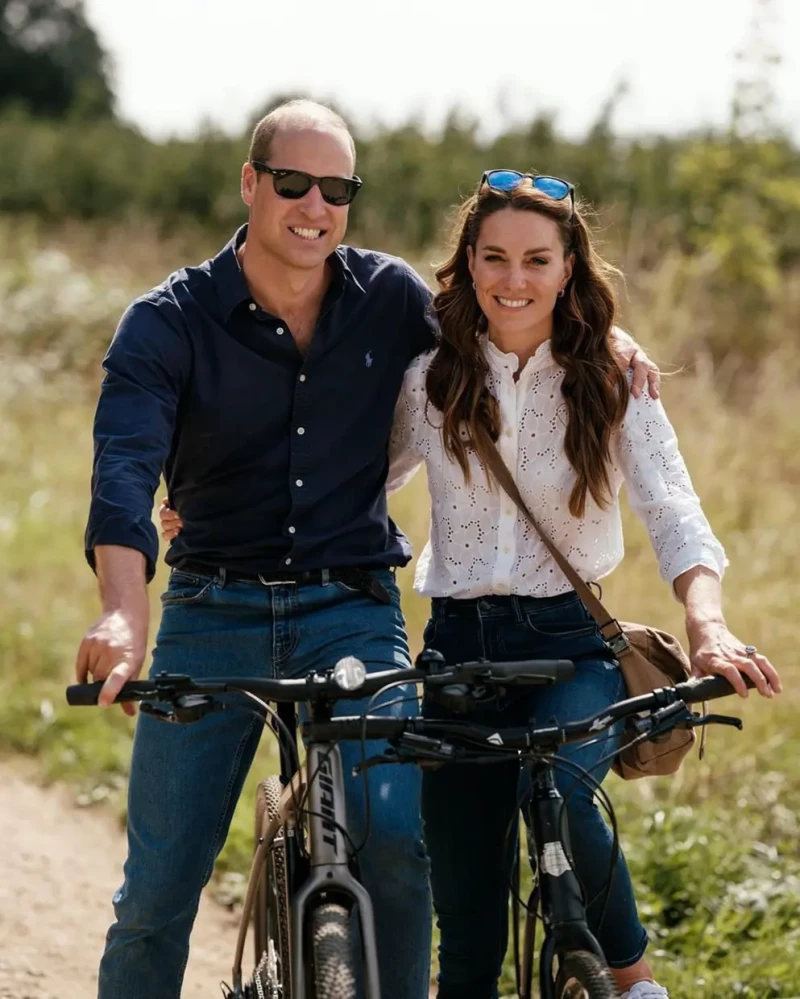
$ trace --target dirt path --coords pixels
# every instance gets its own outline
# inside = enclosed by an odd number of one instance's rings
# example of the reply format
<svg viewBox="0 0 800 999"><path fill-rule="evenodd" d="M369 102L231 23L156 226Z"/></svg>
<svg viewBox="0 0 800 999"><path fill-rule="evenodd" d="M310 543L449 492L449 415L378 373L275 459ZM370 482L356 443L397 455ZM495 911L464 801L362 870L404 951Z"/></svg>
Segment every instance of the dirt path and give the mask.
<svg viewBox="0 0 800 999"><path fill-rule="evenodd" d="M38 788L11 763L0 761L0 999L91 999L96 993L96 967L107 927L113 915L109 899L120 882L125 840L110 816L97 810L75 808L63 790ZM192 941L192 950L183 993L183 997L220 996L218 981L230 979L230 967L236 922L232 915L209 900L203 900Z"/></svg>

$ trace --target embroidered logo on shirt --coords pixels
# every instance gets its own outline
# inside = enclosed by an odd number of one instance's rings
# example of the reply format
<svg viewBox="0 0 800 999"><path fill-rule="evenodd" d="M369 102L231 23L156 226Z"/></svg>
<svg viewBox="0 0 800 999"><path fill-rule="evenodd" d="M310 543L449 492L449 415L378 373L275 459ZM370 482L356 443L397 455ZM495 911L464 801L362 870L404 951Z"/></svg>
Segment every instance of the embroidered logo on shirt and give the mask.
<svg viewBox="0 0 800 999"><path fill-rule="evenodd" d="M366 353L365 358L365 365L368 369L373 365L373 356L371 350Z"/></svg>

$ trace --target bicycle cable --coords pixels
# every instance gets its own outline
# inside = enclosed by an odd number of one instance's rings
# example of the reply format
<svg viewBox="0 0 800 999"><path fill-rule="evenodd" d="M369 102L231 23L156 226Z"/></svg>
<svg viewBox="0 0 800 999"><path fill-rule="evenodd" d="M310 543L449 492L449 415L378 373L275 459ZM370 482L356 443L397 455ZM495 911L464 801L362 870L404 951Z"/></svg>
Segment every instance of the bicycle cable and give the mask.
<svg viewBox="0 0 800 999"><path fill-rule="evenodd" d="M597 779L593 777L591 771L597 767L586 769L573 760L561 758L560 762L579 776L580 780L565 795L559 817L559 831L560 839L564 840L564 832L567 819L567 801L581 784L585 784L597 797L608 816L612 832L612 845L609 872L602 889L587 902L585 888L581 883L582 892L584 896L584 906L587 910L604 896L597 927L601 926L605 917L610 898L611 891L620 855L619 833L617 820L610 798Z"/></svg>
<svg viewBox="0 0 800 999"><path fill-rule="evenodd" d="M297 774L300 769L300 762L296 744L288 727L269 704L250 691L235 687L236 692L241 693L254 702L264 711L263 715L255 710L244 707L240 709L255 716L265 728L267 715L274 724L273 731L279 743L283 742L288 749L292 766ZM356 846L349 831L337 822L333 823L347 840L355 857L365 848L369 836L371 821L370 797L366 771L364 769L365 809L365 834L360 845ZM317 775L320 765L309 777L305 791L298 800L294 781L289 781L292 804L298 823L301 818L302 810L305 806L310 785ZM363 714L367 714L373 701L391 687L409 682L404 679L382 688L371 696ZM412 697L399 698L382 705L383 708L407 701L417 700L417 695ZM308 855L303 836L299 836L296 841L301 855L307 857ZM366 761L366 751L365 740L362 733L362 763ZM306 809L305 814L330 819Z"/></svg>
<svg viewBox="0 0 800 999"><path fill-rule="evenodd" d="M355 855L355 845L349 831L337 821L329 816L306 808L306 803L310 790L311 785L319 773L322 762L328 760L336 744L334 742L326 752L320 754L320 758L314 771L309 776L304 789L303 793L300 798L299 808L304 810L305 815L321 818L330 823L340 832L350 845L351 849ZM302 814L298 811L298 815Z"/></svg>
<svg viewBox="0 0 800 999"><path fill-rule="evenodd" d="M300 770L300 762L296 744L288 727L273 708L265 701L248 691L239 690L262 708L272 721L274 726L273 730L280 745L282 737L291 759L291 763L295 772ZM262 722L267 721L263 717Z"/></svg>
<svg viewBox="0 0 800 999"><path fill-rule="evenodd" d="M597 794L602 799L603 806L609 817L613 834L612 849L612 858L608 877L602 891L597 893L587 904L587 908L592 905L605 893L605 897L598 922L598 927L603 923L608 907L613 880L620 856L619 832L615 813L607 794L596 780L592 778ZM606 754L589 769L583 768L573 760L561 760L580 771L583 778L590 777L591 773L615 758L619 752L619 747L614 752ZM626 748L634 746L668 729L657 729L653 731L644 732L626 744ZM596 744L604 739L601 735L581 745L582 748ZM565 798L565 805L568 797L577 789L577 785L570 790Z"/></svg>
<svg viewBox="0 0 800 999"><path fill-rule="evenodd" d="M371 828L371 804L368 773L365 765L367 761L366 742L366 734L367 718L370 709L376 699L389 690L399 686L408 685L409 681L403 678L386 685L369 698L361 714L362 723L360 737L362 780L363 778L365 801L365 828L364 835L356 853L359 854L365 847L368 840ZM419 696L417 692L412 696L406 696L389 701L378 706L383 709L411 701L419 701Z"/></svg>
<svg viewBox="0 0 800 999"><path fill-rule="evenodd" d="M597 795L612 824L612 829L616 830L616 822L611 801L607 794L596 779L592 777L590 772L573 761L553 755L544 759L555 769L579 777L579 782L567 793L559 812L559 839L563 848L566 848L566 838L564 832L565 809L567 798L582 784L586 784L593 793ZM507 827L504 839L504 847L508 847L523 805L530 796L530 790L526 788L518 797L514 814ZM584 887L578 878L582 894L582 900L585 904L586 896ZM527 912L527 906L518 895L516 900ZM615 834L614 851L618 850L618 839ZM592 905L596 898L587 904Z"/></svg>
<svg viewBox="0 0 800 999"><path fill-rule="evenodd" d="M288 727L269 704L257 696L248 691L237 688L250 699L259 705L274 723L273 733L276 737L280 747L282 739L287 749L294 772L299 775L300 769L300 761L296 743ZM294 781L291 776L288 783L292 805L297 822L301 822L301 815ZM300 855L306 858L307 854L304 842L304 838L301 834L295 839ZM266 728L266 718L251 709L245 708L241 709L258 716L262 724Z"/></svg>

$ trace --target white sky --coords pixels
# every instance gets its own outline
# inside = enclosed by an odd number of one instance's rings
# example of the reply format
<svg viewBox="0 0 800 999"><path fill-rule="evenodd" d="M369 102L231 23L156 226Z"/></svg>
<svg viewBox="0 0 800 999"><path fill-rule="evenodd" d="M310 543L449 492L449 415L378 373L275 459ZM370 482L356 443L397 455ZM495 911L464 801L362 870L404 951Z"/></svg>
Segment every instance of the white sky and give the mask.
<svg viewBox="0 0 800 999"><path fill-rule="evenodd" d="M154 137L193 133L204 119L236 133L269 96L299 89L321 99L332 98L359 123L400 121L415 113L433 127L455 103L479 117L490 132L502 128L507 116L527 117L540 110L554 110L561 131L579 136L594 119L600 105L622 78L630 83L630 92L618 110L614 125L624 133L672 131L726 121L738 69L734 56L746 38L757 0L391 0L87 0L88 15L115 60L120 112ZM800 136L800 0L772 0L771 36L784 60L774 75L779 120Z"/></svg>

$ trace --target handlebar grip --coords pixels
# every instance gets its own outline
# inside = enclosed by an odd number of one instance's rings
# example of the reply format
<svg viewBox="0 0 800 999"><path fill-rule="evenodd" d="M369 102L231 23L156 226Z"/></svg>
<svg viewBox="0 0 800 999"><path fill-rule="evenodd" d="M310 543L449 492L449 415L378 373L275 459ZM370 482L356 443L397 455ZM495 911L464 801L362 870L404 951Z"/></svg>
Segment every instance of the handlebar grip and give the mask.
<svg viewBox="0 0 800 999"><path fill-rule="evenodd" d="M103 682L96 682L89 684L79 684L68 686L66 690L66 699L68 704L72 706L85 706L96 705L99 694L103 686Z"/></svg>
<svg viewBox="0 0 800 999"><path fill-rule="evenodd" d="M675 691L680 699L688 704L717 699L735 693L734 689L728 680L720 674L701 678L695 678L675 686ZM753 689L755 685L751 678L744 674L740 674L748 688Z"/></svg>
<svg viewBox="0 0 800 999"><path fill-rule="evenodd" d="M104 681L99 681L87 684L79 684L68 686L66 690L66 699L68 704L72 706L92 706L97 705L100 692L104 685ZM156 689L155 684L151 681L131 681L125 684L118 693L115 699L115 703L140 700L153 695Z"/></svg>

